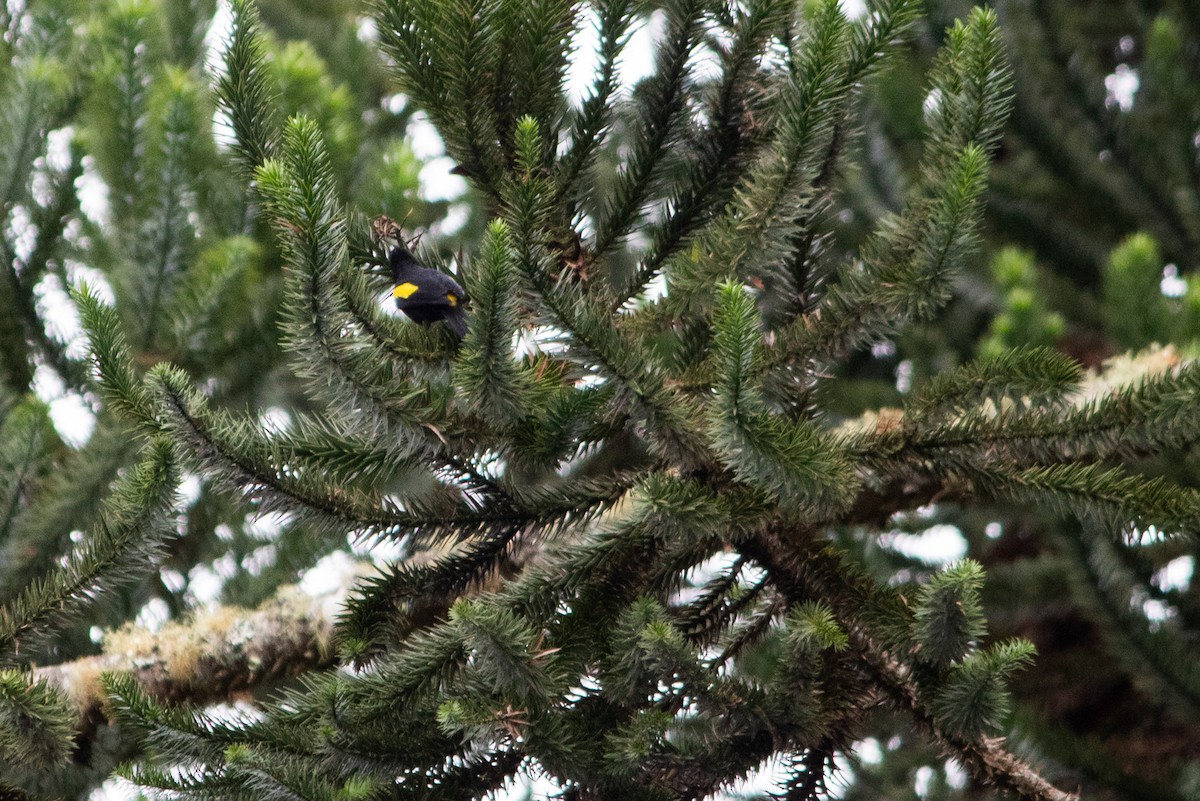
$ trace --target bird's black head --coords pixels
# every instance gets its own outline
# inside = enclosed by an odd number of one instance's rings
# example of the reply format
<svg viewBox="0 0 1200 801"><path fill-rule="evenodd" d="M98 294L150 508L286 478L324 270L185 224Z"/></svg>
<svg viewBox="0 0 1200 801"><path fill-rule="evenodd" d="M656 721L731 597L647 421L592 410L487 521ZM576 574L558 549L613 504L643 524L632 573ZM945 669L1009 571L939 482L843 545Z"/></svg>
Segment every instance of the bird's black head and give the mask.
<svg viewBox="0 0 1200 801"><path fill-rule="evenodd" d="M389 260L393 279L396 283L400 283L403 277L409 274L413 268L418 268L421 266L410 251L401 243L392 249L389 256Z"/></svg>

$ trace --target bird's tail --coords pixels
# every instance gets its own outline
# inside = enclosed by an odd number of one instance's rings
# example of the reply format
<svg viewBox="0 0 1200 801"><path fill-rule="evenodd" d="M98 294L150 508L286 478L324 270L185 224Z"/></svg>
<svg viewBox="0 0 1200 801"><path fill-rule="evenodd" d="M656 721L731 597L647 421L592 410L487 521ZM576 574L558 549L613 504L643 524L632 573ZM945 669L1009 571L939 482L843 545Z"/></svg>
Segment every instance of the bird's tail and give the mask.
<svg viewBox="0 0 1200 801"><path fill-rule="evenodd" d="M464 338L468 330L468 325L465 313L461 305L449 310L444 320L446 323L459 339Z"/></svg>

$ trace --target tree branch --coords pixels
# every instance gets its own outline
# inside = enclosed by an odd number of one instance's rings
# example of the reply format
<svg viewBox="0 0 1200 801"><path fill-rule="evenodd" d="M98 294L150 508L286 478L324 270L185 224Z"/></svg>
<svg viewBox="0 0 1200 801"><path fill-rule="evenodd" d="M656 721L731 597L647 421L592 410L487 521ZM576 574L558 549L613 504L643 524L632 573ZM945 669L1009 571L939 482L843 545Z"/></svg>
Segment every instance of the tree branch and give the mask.
<svg viewBox="0 0 1200 801"><path fill-rule="evenodd" d="M829 559L813 548L811 531L768 531L744 544L741 550L765 568L780 591L792 603L804 602L816 596L831 605L841 625L846 628L863 664L894 706L909 713L915 725L947 754L960 760L976 781L1011 792L1028 801L1078 801L1080 796L1057 789L1029 766L1004 748L1002 737L987 737L971 740L944 730L936 721L920 697L906 665L883 648L867 633L860 618L868 609L848 609L847 598L862 596L851 579L842 575L841 571L820 569ZM829 586L832 580L841 586Z"/></svg>
<svg viewBox="0 0 1200 801"><path fill-rule="evenodd" d="M1003 737L984 737L974 741L948 732L939 726L918 696L916 686L909 678L907 667L878 647L861 629L851 627L850 636L861 657L895 706L908 712L919 730L946 753L960 759L974 779L985 784L1012 792L1029 801L1079 801L1079 795L1060 790L1052 785L1033 768L1019 759L1005 748Z"/></svg>
<svg viewBox="0 0 1200 801"><path fill-rule="evenodd" d="M90 738L98 726L109 718L100 678L103 673L127 673L133 675L146 691L160 701L205 704L231 699L270 681L334 665L332 611L341 603L342 590L332 602L329 596L312 597L290 586L254 610L223 606L200 614L185 623L169 623L156 632L145 628L127 627L106 635L105 653L57 665L34 669L35 678L43 679L69 697L78 708L80 738Z"/></svg>

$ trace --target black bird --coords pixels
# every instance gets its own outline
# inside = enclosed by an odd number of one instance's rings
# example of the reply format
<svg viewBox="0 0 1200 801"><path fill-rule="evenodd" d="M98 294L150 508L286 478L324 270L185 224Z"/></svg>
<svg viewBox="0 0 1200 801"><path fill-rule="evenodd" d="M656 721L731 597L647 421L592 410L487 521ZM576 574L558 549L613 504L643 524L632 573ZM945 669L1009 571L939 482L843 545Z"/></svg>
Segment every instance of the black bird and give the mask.
<svg viewBox="0 0 1200 801"><path fill-rule="evenodd" d="M467 333L467 322L463 307L469 301L462 287L451 277L437 270L423 267L402 243L391 250L389 258L394 284L393 294L397 307L415 322L426 324L443 320L460 339Z"/></svg>

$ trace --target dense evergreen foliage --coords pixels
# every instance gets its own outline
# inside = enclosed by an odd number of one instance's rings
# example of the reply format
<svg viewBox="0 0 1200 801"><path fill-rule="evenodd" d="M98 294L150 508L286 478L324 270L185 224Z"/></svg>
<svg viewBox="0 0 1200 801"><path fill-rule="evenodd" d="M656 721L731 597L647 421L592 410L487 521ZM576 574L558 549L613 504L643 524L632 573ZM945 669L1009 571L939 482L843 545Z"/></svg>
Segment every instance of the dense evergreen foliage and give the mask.
<svg viewBox="0 0 1200 801"><path fill-rule="evenodd" d="M1197 594L1190 580L1200 513L1193 445L1200 437L1200 291L1189 283L1199 230L1200 20L1187 4L1090 3L1075 16L1011 1L986 11L947 1L877 0L855 15L833 0L379 0L374 5L128 0L99 7L54 0L4 10L0 201L0 796L85 796L111 775L174 798L479 798L537 779L565 798L700 798L772 792L789 799L864 798L1192 798L1200 789L1200 678L1196 668ZM387 294L391 219L402 225L423 263L455 274L470 298L467 336L399 318ZM419 161L402 138L408 125L433 126L470 190L469 205L419 200ZM95 422L77 445L45 386L57 383ZM594 80L577 101L567 83L594 38ZM622 79L645 30L654 66L636 85ZM922 560L906 547L941 535L951 546ZM86 335L69 341L58 322L75 311ZM230 23L221 42L208 37L214 15Z"/></svg>

